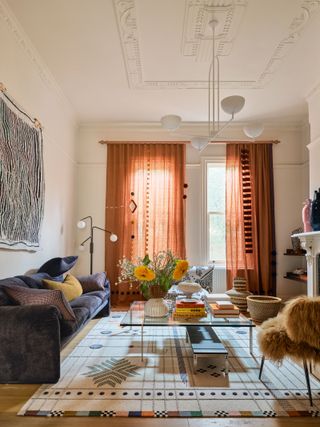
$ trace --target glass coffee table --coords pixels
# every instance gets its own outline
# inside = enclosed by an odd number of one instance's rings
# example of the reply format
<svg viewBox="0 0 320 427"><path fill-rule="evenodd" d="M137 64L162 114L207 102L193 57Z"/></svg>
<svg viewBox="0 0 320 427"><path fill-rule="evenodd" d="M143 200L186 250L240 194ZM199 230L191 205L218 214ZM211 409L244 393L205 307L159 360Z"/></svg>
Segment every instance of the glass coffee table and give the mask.
<svg viewBox="0 0 320 427"><path fill-rule="evenodd" d="M241 314L237 317L214 317L210 309L206 306L207 315L203 317L193 317L177 319L173 318L172 310L174 306L173 302L169 301L170 309L168 316L160 318L146 317L144 314L144 307L145 301L134 301L131 305L128 311L120 323L120 326L127 327L141 327L141 359L143 362L143 355L144 347L143 338L144 328L152 326L183 327L193 326L218 327L233 327L237 328L241 327L245 327L249 328L249 350L251 355L253 355L253 345L252 328L256 326L251 319Z"/></svg>

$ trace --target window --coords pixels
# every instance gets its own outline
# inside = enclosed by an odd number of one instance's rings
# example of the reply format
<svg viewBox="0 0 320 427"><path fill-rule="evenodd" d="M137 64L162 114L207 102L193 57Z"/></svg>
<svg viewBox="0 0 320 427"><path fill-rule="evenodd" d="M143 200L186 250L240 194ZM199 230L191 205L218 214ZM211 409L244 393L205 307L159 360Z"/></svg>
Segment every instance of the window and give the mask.
<svg viewBox="0 0 320 427"><path fill-rule="evenodd" d="M206 166L205 170L206 182L206 201L205 205L206 207L205 236L207 236L206 246L207 250L206 258L208 262L214 260L216 264L225 265L226 259L225 219L225 162L221 160L219 161L210 161L208 160L205 162Z"/></svg>

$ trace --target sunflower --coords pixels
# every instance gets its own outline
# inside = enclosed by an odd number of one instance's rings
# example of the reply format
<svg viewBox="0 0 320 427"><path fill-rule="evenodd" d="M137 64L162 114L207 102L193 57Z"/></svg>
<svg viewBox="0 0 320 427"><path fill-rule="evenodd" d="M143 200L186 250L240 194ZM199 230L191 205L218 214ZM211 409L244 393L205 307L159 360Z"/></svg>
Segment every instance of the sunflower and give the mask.
<svg viewBox="0 0 320 427"><path fill-rule="evenodd" d="M155 279L155 274L152 270L145 266L139 266L134 269L134 276L140 281L151 281Z"/></svg>
<svg viewBox="0 0 320 427"><path fill-rule="evenodd" d="M183 278L187 271L189 266L188 261L184 260L179 260L177 263L175 268L173 272L173 279L176 280L180 280Z"/></svg>

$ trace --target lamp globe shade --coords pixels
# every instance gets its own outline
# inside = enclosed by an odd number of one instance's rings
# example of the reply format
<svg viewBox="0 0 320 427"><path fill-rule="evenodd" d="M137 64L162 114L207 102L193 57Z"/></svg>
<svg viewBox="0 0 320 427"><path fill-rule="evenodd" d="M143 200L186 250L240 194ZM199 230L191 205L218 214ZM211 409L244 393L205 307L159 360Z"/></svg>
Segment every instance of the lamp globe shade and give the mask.
<svg viewBox="0 0 320 427"><path fill-rule="evenodd" d="M82 252L85 250L85 249L84 245L80 245L78 248L79 251Z"/></svg>
<svg viewBox="0 0 320 427"><path fill-rule="evenodd" d="M161 123L163 128L170 131L173 131L179 128L181 121L181 117L177 115L166 115L161 118Z"/></svg>
<svg viewBox="0 0 320 427"><path fill-rule="evenodd" d="M203 137L199 136L200 137L194 137L191 139L191 143L192 147L200 151L204 149L208 144L209 143L209 139L207 137Z"/></svg>
<svg viewBox="0 0 320 427"><path fill-rule="evenodd" d="M243 130L246 136L253 139L259 137L262 133L264 129L264 125L262 123L258 122L253 122L243 127Z"/></svg>
<svg viewBox="0 0 320 427"><path fill-rule="evenodd" d="M82 229L86 228L86 222L81 220L82 221L78 221L77 226L77 228Z"/></svg>
<svg viewBox="0 0 320 427"><path fill-rule="evenodd" d="M221 106L224 112L228 114L233 115L241 111L245 103L245 99L241 96L237 95L233 95L225 98L221 101Z"/></svg>
<svg viewBox="0 0 320 427"><path fill-rule="evenodd" d="M116 242L118 240L118 236L116 234L112 233L110 236L110 241L112 242Z"/></svg>

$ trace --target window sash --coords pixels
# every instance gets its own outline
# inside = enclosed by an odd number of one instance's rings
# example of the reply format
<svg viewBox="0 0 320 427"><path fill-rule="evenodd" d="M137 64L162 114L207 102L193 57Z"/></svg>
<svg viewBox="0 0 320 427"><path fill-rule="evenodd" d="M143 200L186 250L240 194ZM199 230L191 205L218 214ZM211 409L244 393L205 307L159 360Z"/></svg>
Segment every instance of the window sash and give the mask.
<svg viewBox="0 0 320 427"><path fill-rule="evenodd" d="M208 170L210 166L217 167L221 167L225 168L226 162L225 156L216 156L212 157L201 158L202 179L202 202L201 229L201 236L200 240L201 248L201 257L204 263L208 263L214 261L216 265L225 266L227 261L224 259L211 259L210 254L209 217L210 219L209 215L212 214L221 216L225 216L225 211L208 211Z"/></svg>

